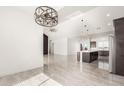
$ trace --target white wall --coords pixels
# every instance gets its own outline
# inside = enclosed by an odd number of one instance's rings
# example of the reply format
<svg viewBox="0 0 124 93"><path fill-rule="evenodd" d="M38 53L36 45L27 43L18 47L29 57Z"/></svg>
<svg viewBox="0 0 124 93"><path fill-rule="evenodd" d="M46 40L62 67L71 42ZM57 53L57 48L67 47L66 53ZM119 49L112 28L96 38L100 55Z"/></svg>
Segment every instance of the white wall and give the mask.
<svg viewBox="0 0 124 93"><path fill-rule="evenodd" d="M53 41L54 43L54 54L64 55L68 55L68 49L67 51L68 47L67 48L68 44L68 39L66 38L60 38L62 39L58 39Z"/></svg>
<svg viewBox="0 0 124 93"><path fill-rule="evenodd" d="M43 44L43 35L42 28L35 23L34 20L33 13L34 15L34 9L31 7L0 7L0 45L0 76L4 76L5 75L23 71L35 68L40 67L43 65ZM23 11L27 9L31 9L30 13L27 11Z"/></svg>
<svg viewBox="0 0 124 93"><path fill-rule="evenodd" d="M79 50L80 52L80 38L76 37L72 38L68 38L68 55L78 54L77 53Z"/></svg>
<svg viewBox="0 0 124 93"><path fill-rule="evenodd" d="M77 36L81 35L81 31L82 27L81 24L82 26L81 21L82 17L80 16L76 16L78 17L70 18L70 20L65 21L67 22L60 23L56 26L58 27L54 27L56 28L56 32L53 32L49 33L50 38L53 39L63 38L67 38L75 36Z"/></svg>

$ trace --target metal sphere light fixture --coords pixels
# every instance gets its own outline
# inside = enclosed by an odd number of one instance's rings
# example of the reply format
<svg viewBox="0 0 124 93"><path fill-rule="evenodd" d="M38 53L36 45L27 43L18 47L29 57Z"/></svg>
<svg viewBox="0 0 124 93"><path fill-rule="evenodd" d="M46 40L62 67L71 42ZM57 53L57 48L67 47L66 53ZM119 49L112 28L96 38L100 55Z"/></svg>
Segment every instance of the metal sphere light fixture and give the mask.
<svg viewBox="0 0 124 93"><path fill-rule="evenodd" d="M35 14L35 22L40 25L43 26L48 27L52 27L57 25L58 23L58 14L56 10L50 7L46 6L40 6L36 8L35 11L34 16Z"/></svg>

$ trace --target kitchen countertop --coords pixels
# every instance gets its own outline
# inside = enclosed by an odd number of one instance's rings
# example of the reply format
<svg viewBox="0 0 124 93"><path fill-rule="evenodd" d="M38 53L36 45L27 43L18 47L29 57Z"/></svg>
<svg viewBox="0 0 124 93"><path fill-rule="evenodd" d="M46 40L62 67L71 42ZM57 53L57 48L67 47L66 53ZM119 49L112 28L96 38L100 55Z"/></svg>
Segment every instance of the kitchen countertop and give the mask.
<svg viewBox="0 0 124 93"><path fill-rule="evenodd" d="M88 50L84 50L82 51L78 51L81 52L87 52L85 53L92 52L98 52L98 50L94 50L90 51Z"/></svg>

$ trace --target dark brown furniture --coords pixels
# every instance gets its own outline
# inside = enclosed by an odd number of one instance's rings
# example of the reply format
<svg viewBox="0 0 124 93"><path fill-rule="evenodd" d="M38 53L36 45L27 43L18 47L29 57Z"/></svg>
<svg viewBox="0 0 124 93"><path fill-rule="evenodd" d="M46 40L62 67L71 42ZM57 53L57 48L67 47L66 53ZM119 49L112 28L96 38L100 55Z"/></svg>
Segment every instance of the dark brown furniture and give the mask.
<svg viewBox="0 0 124 93"><path fill-rule="evenodd" d="M82 61L85 62L90 63L98 59L98 51L94 51L92 52L82 52Z"/></svg>

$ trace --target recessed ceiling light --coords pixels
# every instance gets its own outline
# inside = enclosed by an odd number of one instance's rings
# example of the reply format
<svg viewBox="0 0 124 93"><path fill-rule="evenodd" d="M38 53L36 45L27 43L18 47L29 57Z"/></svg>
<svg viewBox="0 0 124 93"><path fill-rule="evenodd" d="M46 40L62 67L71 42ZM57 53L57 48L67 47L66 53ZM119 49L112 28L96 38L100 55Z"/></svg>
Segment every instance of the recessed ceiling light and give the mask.
<svg viewBox="0 0 124 93"><path fill-rule="evenodd" d="M111 15L109 13L105 15L108 17Z"/></svg>
<svg viewBox="0 0 124 93"><path fill-rule="evenodd" d="M106 24L109 26L111 26L111 23Z"/></svg>

